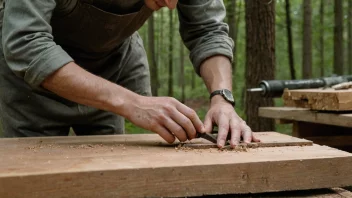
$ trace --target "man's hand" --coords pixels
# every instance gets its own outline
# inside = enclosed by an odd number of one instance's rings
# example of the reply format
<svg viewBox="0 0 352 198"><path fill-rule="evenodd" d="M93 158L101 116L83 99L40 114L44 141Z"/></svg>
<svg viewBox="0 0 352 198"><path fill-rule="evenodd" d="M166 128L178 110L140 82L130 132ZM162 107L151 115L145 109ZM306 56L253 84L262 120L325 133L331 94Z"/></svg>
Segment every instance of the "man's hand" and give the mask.
<svg viewBox="0 0 352 198"><path fill-rule="evenodd" d="M197 115L195 111L173 98L167 97L149 97L139 96L128 108L129 113L126 114L126 118L136 125L143 128L157 133L165 140L169 143L173 143L176 137L182 142L196 138L196 132L204 132L204 127L202 122Z"/></svg>
<svg viewBox="0 0 352 198"><path fill-rule="evenodd" d="M60 69L47 78L42 84L44 88L53 92L60 96L75 102L118 114L128 119L133 123L140 127L157 133L169 143L174 142L176 136L181 142L195 138L197 132L204 132L204 127L202 122L194 111L173 98L165 97L149 97L141 96L118 85L88 72L76 64L71 62Z"/></svg>
<svg viewBox="0 0 352 198"><path fill-rule="evenodd" d="M254 137L253 133L249 126L247 126L246 122L241 119L237 114L231 104L226 101L220 96L214 96L211 102L211 106L205 118L205 122L204 123L206 132L211 132L213 128L213 124L216 124L218 127L218 147L221 148L226 144L226 138L229 132L231 135L230 146L234 147L239 144L242 136L245 143L256 142L261 141Z"/></svg>
<svg viewBox="0 0 352 198"><path fill-rule="evenodd" d="M211 132L213 128L213 124L217 124L219 129L218 134L218 146L223 148L228 133L231 133L231 140L230 142L231 146L237 145L243 136L243 142L260 141L254 137L251 130L243 120L239 117L230 103L225 100L221 95L217 95L212 98L210 108L206 116L204 124L205 126L206 132ZM232 70L231 64L228 58L224 56L214 56L204 61L200 69L201 75L210 93L216 90L225 89L232 90Z"/></svg>

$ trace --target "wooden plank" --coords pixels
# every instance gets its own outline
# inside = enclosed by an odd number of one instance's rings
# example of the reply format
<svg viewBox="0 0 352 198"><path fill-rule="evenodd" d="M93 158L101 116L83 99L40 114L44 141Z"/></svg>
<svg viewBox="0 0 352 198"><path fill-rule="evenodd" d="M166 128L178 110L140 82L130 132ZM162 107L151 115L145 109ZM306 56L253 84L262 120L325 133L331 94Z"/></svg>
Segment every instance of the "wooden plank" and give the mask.
<svg viewBox="0 0 352 198"><path fill-rule="evenodd" d="M352 89L345 90L323 89L310 89L290 90L286 89L283 94L283 98L285 106L295 107L308 108L314 110L340 111L352 111Z"/></svg>
<svg viewBox="0 0 352 198"><path fill-rule="evenodd" d="M320 145L306 146L276 147L250 149L245 152L213 149L203 150L181 150L175 149L175 145L167 145L156 135L122 135L120 136L65 137L49 138L36 138L0 139L0 197L54 197L183 197L207 195L256 193L321 188L327 188L352 185L352 170L349 166L352 162L352 154ZM260 133L259 138L263 139L282 140L284 136L274 133Z"/></svg>
<svg viewBox="0 0 352 198"><path fill-rule="evenodd" d="M346 127L352 127L352 113L328 113L324 112L312 111L306 108L286 107L260 107L259 110L259 116L268 118L279 119L291 120L307 122L318 123L329 125L332 125Z"/></svg>

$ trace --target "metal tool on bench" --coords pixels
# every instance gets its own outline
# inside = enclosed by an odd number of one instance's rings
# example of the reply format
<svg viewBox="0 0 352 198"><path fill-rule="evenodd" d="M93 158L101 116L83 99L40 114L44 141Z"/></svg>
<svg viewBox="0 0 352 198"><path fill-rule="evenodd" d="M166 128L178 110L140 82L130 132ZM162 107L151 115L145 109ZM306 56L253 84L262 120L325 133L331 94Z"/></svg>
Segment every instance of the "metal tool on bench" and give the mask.
<svg viewBox="0 0 352 198"><path fill-rule="evenodd" d="M327 77L314 79L292 80L275 80L263 81L260 83L258 88L253 88L247 90L250 92L261 92L262 96L267 97L281 97L285 89L305 89L314 88L329 87L346 82L348 82L352 81L352 75L347 75L349 76L343 76Z"/></svg>

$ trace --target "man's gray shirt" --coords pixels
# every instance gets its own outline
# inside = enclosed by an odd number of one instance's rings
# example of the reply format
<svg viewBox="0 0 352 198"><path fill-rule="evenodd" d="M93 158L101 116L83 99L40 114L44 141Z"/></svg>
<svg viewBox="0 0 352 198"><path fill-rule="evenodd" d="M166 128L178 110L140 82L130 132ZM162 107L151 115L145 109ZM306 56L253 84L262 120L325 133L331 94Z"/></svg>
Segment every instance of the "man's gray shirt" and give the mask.
<svg viewBox="0 0 352 198"><path fill-rule="evenodd" d="M39 88L44 79L65 65L70 62L75 61L71 54L64 49L54 36L51 20L57 10L64 10L68 7L75 5L75 0L6 0L4 10L2 30L2 48L6 62L10 68L17 76L21 78L33 88ZM190 51L190 57L197 73L199 74L199 68L202 62L207 58L216 55L223 55L232 60L232 54L233 42L228 35L228 25L223 23L226 13L224 4L222 0L180 0L177 7L179 15L181 37ZM117 3L117 9L130 9L139 1L126 1L120 0L121 4ZM131 2L131 5L126 5L126 2ZM86 35L86 32L81 33Z"/></svg>

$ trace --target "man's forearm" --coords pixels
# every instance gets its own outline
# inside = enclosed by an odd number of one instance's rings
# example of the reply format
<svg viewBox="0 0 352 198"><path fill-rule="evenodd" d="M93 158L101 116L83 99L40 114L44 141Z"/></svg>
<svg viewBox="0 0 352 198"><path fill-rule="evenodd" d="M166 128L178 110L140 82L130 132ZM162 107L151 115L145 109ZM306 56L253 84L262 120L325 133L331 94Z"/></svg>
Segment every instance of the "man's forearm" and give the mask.
<svg viewBox="0 0 352 198"><path fill-rule="evenodd" d="M42 87L62 97L75 102L107 111L113 112L122 116L126 116L125 113L124 107L129 106L125 104L131 101L132 98L136 98L136 94L128 90L109 81L94 75L88 72L76 64L71 62L60 69L50 76L42 83Z"/></svg>
<svg viewBox="0 0 352 198"><path fill-rule="evenodd" d="M223 89L233 90L232 89L232 70L231 63L227 57L223 56L214 56L204 61L200 69L200 73L210 93L216 90Z"/></svg>

